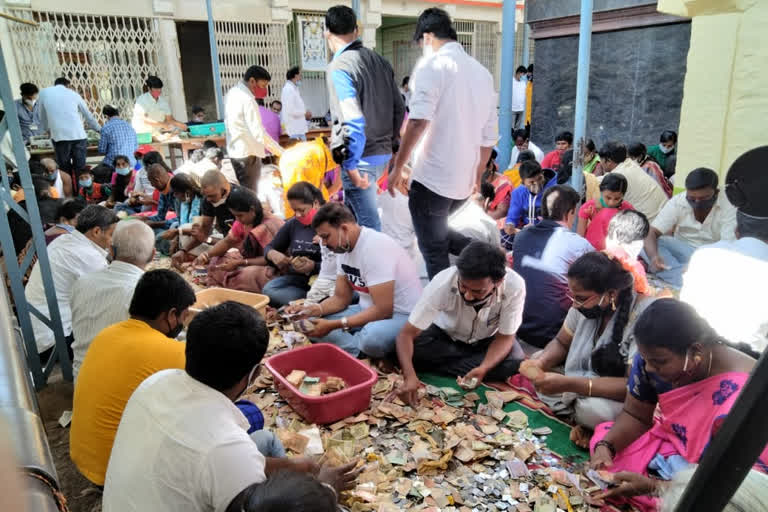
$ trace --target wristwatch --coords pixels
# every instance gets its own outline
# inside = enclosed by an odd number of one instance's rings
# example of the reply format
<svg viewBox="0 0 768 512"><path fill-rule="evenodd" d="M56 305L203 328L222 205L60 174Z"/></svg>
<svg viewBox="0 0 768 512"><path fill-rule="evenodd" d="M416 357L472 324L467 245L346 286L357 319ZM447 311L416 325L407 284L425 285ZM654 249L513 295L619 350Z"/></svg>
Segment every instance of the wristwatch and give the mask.
<svg viewBox="0 0 768 512"><path fill-rule="evenodd" d="M342 326L342 330L345 331L349 331L350 327L349 326L347 317L342 317L341 320Z"/></svg>

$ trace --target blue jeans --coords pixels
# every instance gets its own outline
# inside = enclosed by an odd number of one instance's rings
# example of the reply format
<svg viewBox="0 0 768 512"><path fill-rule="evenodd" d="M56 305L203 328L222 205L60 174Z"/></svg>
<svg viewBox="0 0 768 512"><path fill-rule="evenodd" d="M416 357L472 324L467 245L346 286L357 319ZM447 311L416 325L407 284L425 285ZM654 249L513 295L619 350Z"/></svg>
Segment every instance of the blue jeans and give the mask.
<svg viewBox="0 0 768 512"><path fill-rule="evenodd" d="M305 297L310 287L308 283L308 277L294 274L288 274L281 276L275 277L266 284L262 290L262 293L270 298L270 305L273 307L280 307L294 301Z"/></svg>
<svg viewBox="0 0 768 512"><path fill-rule="evenodd" d="M362 178L365 173L368 177L369 185L365 190L354 186L347 172L342 172L342 182L343 186L345 203L353 211L359 225L381 231L381 224L378 212L377 199L377 193L378 187L376 182L386 169L388 164L370 166L361 162L357 167Z"/></svg>
<svg viewBox="0 0 768 512"><path fill-rule="evenodd" d="M272 431L264 429L253 432L250 436L263 456L269 458L282 458L286 456L286 452L282 443Z"/></svg>
<svg viewBox="0 0 768 512"><path fill-rule="evenodd" d="M653 267L645 251L642 251L641 256L651 267L649 268L650 272L660 279L678 288L682 287L682 279L683 273L693 254L696 250L685 242L670 236L661 236L658 240L658 254L669 268L664 270L660 270Z"/></svg>
<svg viewBox="0 0 768 512"><path fill-rule="evenodd" d="M382 358L394 351L396 337L407 321L409 315L394 312L392 318L371 322L361 328L354 328L347 331L340 329L332 331L323 338L312 338L311 342L324 342L333 344L356 357L361 353L374 358ZM360 305L353 305L338 313L326 316L325 319L333 320L354 315L362 311Z"/></svg>

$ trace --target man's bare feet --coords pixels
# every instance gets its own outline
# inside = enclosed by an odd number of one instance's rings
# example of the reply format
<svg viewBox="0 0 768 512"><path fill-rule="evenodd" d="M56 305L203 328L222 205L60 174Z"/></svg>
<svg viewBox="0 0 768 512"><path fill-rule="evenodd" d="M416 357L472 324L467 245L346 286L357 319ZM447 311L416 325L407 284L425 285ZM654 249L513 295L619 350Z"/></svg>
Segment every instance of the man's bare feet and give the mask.
<svg viewBox="0 0 768 512"><path fill-rule="evenodd" d="M586 428L582 426L576 426L571 429L570 435L570 440L577 446L584 449L589 449L589 443L593 434L591 430Z"/></svg>

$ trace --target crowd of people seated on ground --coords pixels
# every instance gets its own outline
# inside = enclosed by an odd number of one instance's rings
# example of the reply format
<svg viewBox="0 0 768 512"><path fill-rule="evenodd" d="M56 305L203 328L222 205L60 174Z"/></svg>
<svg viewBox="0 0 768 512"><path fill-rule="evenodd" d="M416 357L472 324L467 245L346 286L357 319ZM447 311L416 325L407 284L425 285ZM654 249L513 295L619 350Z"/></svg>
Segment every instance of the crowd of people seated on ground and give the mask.
<svg viewBox="0 0 768 512"><path fill-rule="evenodd" d="M205 276L203 284L265 294L271 305L313 319L309 340L334 344L352 355L400 363L403 379L396 393L406 404L417 404L420 371L428 370L468 381L508 381L528 390L558 415L574 423L573 441L591 449L593 465L623 471L613 496L653 511L658 483L647 478L650 470L668 480L698 459L744 384L765 344L768 327L759 297L768 284L768 208L764 200L768 146L752 150L733 163L723 187L716 171L700 167L686 174L685 191L671 197L677 135L664 131L657 146L606 141L600 148L590 139L576 149L570 132L560 132L546 155L522 129L513 132L513 164L501 170L496 161L496 109L491 74L463 52L444 10L430 9L419 18L417 40L455 65L428 56L416 66L404 124L398 86L378 147L359 146L351 157L337 151L339 136L298 143L283 153L277 168L265 167L242 184L223 150L212 145L173 171L156 149L143 146L66 179L54 161L31 162L35 194L48 240L48 256L65 335L76 375L70 456L82 474L104 490L104 510L246 510L282 491L292 482L302 490L289 498L332 503L355 478L354 464L333 468L305 458L289 458L253 404L241 400L266 352L269 336L264 320L252 309L231 301L194 313L195 292L180 274L190 270ZM334 45L342 49L358 37L347 7L334 7L326 21ZM33 266L25 291L30 304L45 314L48 307L39 265ZM32 317L38 351L45 360L54 349L54 334L46 323ZM729 328L710 296L740 316L740 329ZM381 107L359 100L349 89L356 113L373 118ZM584 178L582 191L570 186L574 158L579 158ZM158 253L170 257L172 269L145 270ZM368 154L403 136L397 155ZM29 243L32 233L13 232L17 250ZM707 282L718 275L724 286L707 291ZM470 103L451 101L464 92ZM755 469L768 470L765 455ZM681 301L668 296L682 287ZM176 340L187 324L185 342ZM340 118L335 103L330 116Z"/></svg>

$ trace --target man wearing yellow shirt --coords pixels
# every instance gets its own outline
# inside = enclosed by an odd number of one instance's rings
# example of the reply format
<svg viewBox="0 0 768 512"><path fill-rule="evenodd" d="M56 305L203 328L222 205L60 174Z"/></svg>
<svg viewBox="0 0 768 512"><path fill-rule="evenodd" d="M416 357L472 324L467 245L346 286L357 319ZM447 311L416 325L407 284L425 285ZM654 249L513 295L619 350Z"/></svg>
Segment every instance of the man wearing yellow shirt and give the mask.
<svg viewBox="0 0 768 512"><path fill-rule="evenodd" d="M185 344L174 339L182 330L190 307L196 301L193 289L181 276L169 270L160 269L148 272L138 281L129 309L130 318L106 328L95 337L84 358L75 387L70 442L70 457L81 473L93 483L100 486L104 485L107 466L115 436L126 404L135 389L149 376L161 370L175 368L183 369L185 365Z"/></svg>

